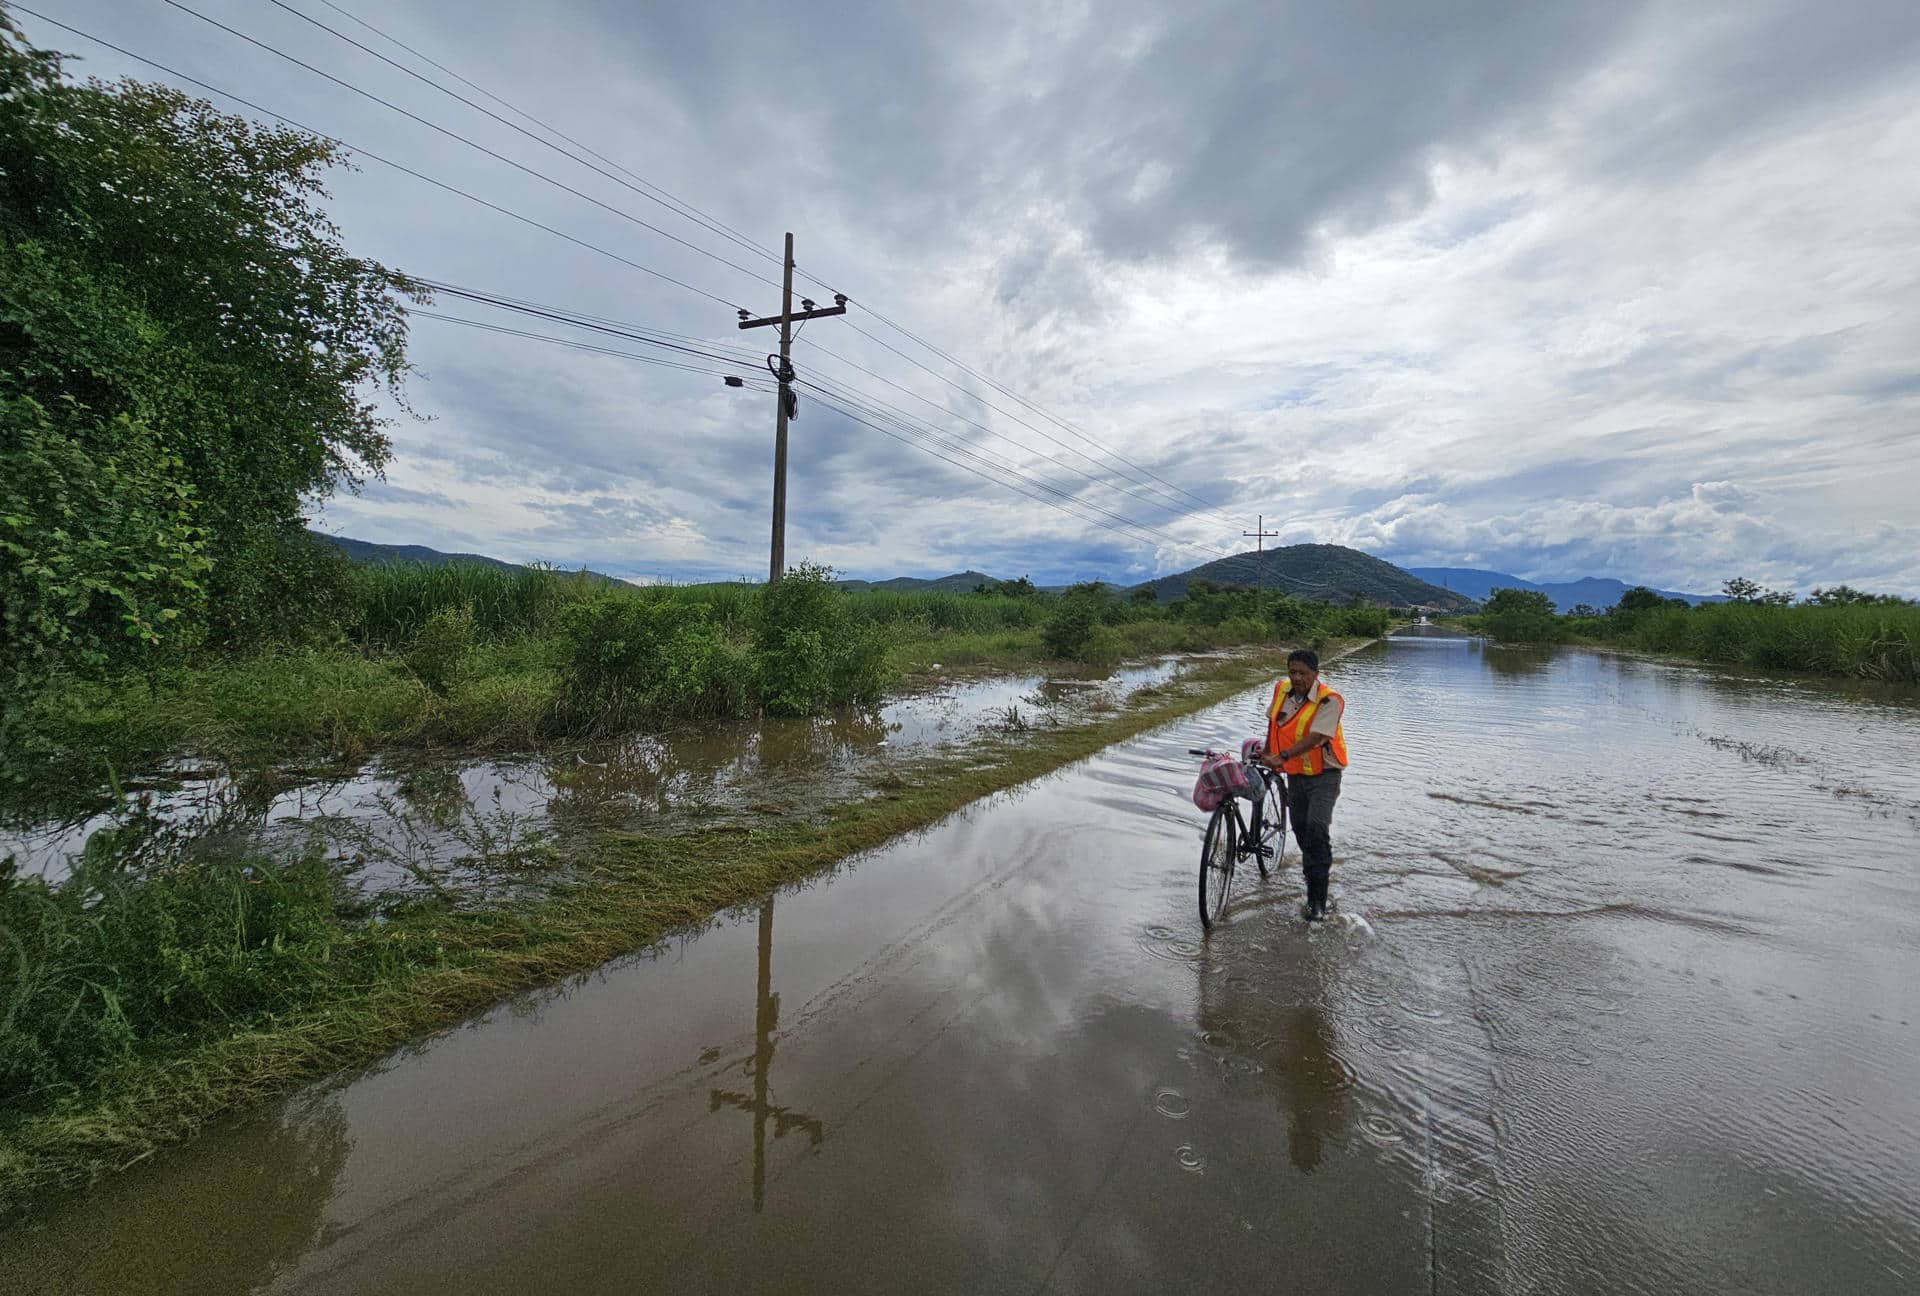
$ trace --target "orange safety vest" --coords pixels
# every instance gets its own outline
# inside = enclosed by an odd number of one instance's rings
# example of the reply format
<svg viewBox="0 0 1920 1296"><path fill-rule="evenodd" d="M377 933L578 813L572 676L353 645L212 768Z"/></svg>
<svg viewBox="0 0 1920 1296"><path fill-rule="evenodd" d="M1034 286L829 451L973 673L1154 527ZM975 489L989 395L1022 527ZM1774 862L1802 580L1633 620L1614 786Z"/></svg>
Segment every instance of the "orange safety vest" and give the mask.
<svg viewBox="0 0 1920 1296"><path fill-rule="evenodd" d="M1317 775L1330 766L1344 769L1348 763L1348 754L1343 734L1344 700L1323 682L1318 682L1316 694L1283 722L1280 718L1281 707L1290 687L1290 680L1283 678L1276 682L1268 713L1267 752L1275 755L1290 748L1308 735L1313 717L1322 701L1330 697L1342 702L1342 720L1329 740L1282 764L1280 768L1284 774Z"/></svg>

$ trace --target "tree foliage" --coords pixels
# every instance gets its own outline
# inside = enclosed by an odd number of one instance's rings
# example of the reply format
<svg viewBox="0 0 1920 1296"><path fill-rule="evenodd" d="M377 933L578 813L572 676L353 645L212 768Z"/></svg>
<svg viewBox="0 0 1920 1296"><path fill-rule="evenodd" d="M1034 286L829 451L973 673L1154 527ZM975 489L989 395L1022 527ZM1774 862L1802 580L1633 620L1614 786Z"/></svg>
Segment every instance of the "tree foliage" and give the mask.
<svg viewBox="0 0 1920 1296"><path fill-rule="evenodd" d="M321 173L341 162L334 145L293 130L256 125L162 86L69 81L56 54L34 50L0 14L0 596L0 677L14 684L43 672L144 660L206 632L209 608L242 583L241 565L275 551L295 533L302 504L379 472L391 449L376 402L383 392L397 400L406 372L404 298L423 296L405 276L347 253L322 209ZM247 599L292 595L252 580Z"/></svg>

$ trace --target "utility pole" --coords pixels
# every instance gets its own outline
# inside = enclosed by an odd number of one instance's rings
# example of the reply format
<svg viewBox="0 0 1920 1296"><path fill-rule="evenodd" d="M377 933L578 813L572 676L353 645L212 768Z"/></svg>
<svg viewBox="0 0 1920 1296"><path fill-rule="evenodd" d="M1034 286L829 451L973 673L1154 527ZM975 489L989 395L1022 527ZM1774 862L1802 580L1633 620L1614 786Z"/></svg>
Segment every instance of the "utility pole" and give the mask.
<svg viewBox="0 0 1920 1296"><path fill-rule="evenodd" d="M1278 538L1280 532L1265 532L1264 527L1264 515L1257 515L1256 528L1254 532L1243 532L1243 537L1256 538L1256 569L1258 580L1257 610L1260 615L1264 615L1264 597L1266 585L1266 578L1263 559L1263 544L1265 538Z"/></svg>
<svg viewBox="0 0 1920 1296"><path fill-rule="evenodd" d="M754 319L742 308L738 327L743 330L778 324L780 332L780 346L776 368L774 356L769 356L769 367L778 381L769 583L776 583L783 577L785 566L784 546L788 425L797 412L797 400L791 386L795 377L790 358L793 323L819 317L845 314L847 298L842 294L835 294L836 306L829 308L815 308L811 300L803 299L801 313L792 310L792 282L795 265L792 233L788 232L785 237L782 309L779 315Z"/></svg>

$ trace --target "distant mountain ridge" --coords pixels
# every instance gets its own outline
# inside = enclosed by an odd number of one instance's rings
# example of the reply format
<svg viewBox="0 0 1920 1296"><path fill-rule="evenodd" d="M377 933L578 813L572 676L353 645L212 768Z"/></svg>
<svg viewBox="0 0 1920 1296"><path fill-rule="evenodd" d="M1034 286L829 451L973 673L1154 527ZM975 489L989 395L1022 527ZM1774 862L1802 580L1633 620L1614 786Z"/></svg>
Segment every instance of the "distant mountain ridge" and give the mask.
<svg viewBox="0 0 1920 1296"><path fill-rule="evenodd" d="M1421 606L1445 610L1459 609L1476 600L1464 592L1448 590L1384 560L1341 545L1303 544L1231 555L1186 571L1142 583L1153 588L1162 603L1184 596L1189 581L1201 578L1222 585L1262 588L1303 598L1342 603L1356 596L1373 603L1404 607Z"/></svg>
<svg viewBox="0 0 1920 1296"><path fill-rule="evenodd" d="M876 581L857 579L843 579L833 582L839 587L856 591L969 593L982 583L996 580L987 574L972 569L936 578L897 577Z"/></svg>
<svg viewBox="0 0 1920 1296"><path fill-rule="evenodd" d="M1533 582L1505 573L1483 569L1443 567L1421 567L1406 569L1421 579L1444 586L1478 601L1484 601L1494 588L1514 588L1547 593L1559 611L1563 613L1582 603L1600 609L1613 607L1625 591L1636 586L1618 579L1589 577L1567 582ZM1723 596L1655 590L1664 597L1683 599L1691 605L1724 601Z"/></svg>
<svg viewBox="0 0 1920 1296"><path fill-rule="evenodd" d="M344 551L348 557L356 561L372 563L393 562L419 562L431 565L441 565L454 562L479 564L506 570L522 570L527 564L515 563L480 554L446 552L419 545L392 545L329 534L309 529L309 534ZM630 583L602 573L589 570L584 573L591 579L619 584Z"/></svg>
<svg viewBox="0 0 1920 1296"><path fill-rule="evenodd" d="M1308 544L1236 554L1141 584L1153 589L1159 602L1168 602L1184 596L1189 580L1207 580L1219 585L1258 588L1318 600L1343 603L1356 597L1371 603L1450 610L1464 608L1477 599L1461 589L1450 591L1383 560L1345 546ZM412 561L433 564L468 562L514 571L525 566L481 554L444 552L426 546L385 544L312 531L314 537L336 546L358 562ZM835 583L848 590L968 593L996 577L970 569L934 578L896 577L881 580L845 579ZM588 571L589 577L611 583L629 584L603 573ZM1498 573L1484 573L1507 583L1520 583ZM1065 586L1040 586L1041 591L1057 592ZM1129 593L1141 585L1117 588Z"/></svg>

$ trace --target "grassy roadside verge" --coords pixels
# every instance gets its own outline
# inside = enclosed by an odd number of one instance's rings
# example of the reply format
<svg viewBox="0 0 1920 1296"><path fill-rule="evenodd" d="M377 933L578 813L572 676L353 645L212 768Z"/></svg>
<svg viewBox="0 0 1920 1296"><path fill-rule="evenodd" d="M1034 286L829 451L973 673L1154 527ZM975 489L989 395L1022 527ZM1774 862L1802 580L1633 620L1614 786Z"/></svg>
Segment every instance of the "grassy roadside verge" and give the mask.
<svg viewBox="0 0 1920 1296"><path fill-rule="evenodd" d="M826 813L754 830L704 830L672 836L613 831L599 835L586 855L587 873L580 883L527 907L473 912L422 910L365 929L390 953L366 979L331 985L326 1001L301 1011L264 1017L242 1031L174 1040L102 1073L92 1084L45 1111L0 1121L0 1217L21 1212L44 1193L113 1173L193 1134L211 1118L333 1071L369 1062L408 1040L447 1026L509 995L578 974L908 831L927 826L970 802L1029 780L1184 714L1204 708L1278 673L1285 650L1266 649L1197 664L1180 682L1137 692L1120 710L1065 729L1004 736L954 757L925 759L892 773L875 798L841 803Z"/></svg>

